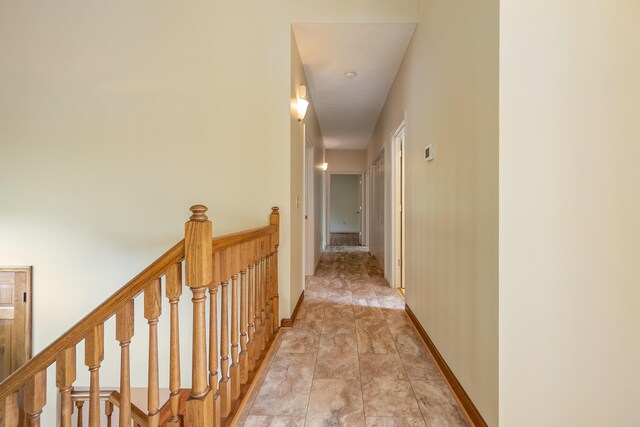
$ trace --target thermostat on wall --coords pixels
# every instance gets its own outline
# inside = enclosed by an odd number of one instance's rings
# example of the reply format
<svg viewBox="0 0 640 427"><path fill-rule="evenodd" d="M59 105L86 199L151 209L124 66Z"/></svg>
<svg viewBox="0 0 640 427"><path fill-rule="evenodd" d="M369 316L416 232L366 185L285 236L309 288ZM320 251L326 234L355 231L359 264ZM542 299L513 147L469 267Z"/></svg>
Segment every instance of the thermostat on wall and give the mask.
<svg viewBox="0 0 640 427"><path fill-rule="evenodd" d="M430 144L425 148L424 153L425 161L430 161L434 159L434 145L432 144Z"/></svg>

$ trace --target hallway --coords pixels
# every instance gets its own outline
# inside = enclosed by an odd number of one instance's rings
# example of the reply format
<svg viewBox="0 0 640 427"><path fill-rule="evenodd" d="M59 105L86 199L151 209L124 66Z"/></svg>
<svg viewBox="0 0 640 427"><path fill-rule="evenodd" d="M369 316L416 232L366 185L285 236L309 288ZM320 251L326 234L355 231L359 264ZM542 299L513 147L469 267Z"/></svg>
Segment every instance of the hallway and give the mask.
<svg viewBox="0 0 640 427"><path fill-rule="evenodd" d="M393 289L389 288L375 259L363 247L332 246L323 254L315 275L307 279L304 300L294 327L286 331L280 341L273 344L278 347L241 416L239 425L256 426L467 426L466 421L438 369L404 311L404 299Z"/></svg>

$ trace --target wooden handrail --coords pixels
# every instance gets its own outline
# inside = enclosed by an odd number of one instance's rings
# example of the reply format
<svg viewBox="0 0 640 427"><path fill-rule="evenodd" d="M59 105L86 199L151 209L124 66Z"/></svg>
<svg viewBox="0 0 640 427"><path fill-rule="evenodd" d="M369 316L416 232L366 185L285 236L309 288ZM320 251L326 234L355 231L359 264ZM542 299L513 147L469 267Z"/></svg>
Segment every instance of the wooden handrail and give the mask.
<svg viewBox="0 0 640 427"><path fill-rule="evenodd" d="M131 418L138 424L143 427L147 427L147 414L135 405L131 403ZM109 399L116 407L120 408L120 392L113 390L109 395Z"/></svg>
<svg viewBox="0 0 640 427"><path fill-rule="evenodd" d="M81 407L87 396L89 403L89 424L95 426L99 421L100 401L105 401L105 411L110 418L114 405L125 409L119 414L120 423L133 419L137 424L158 427L160 417L158 375L158 340L157 327L162 311L162 287L171 306L170 399L168 426L220 424L221 419L231 416L249 380L249 373L257 368L278 328L278 281L279 211L277 207L271 209L269 225L213 238L211 221L206 216L207 208L201 204L190 207L192 215L185 225L185 237L76 324L0 384L0 402L5 408L5 425L14 425L19 416L17 404L20 390L24 389L24 412L34 424L38 424L46 401L46 369L56 362L56 385L61 400L60 421L62 426L71 427L72 399ZM130 404L130 364L129 345L134 335L134 299L144 292L144 316L149 326L147 413ZM192 292L192 313L191 390L183 408L180 385L180 364L178 306L183 285ZM100 389L100 368L104 358L104 322L116 315L116 340L121 347L120 368L120 392L111 389L108 399ZM90 390L86 397L70 396L76 376L76 345L84 340L84 362L90 373ZM218 338L216 310L212 309L209 316L206 309L207 297L212 308L221 303L221 334ZM212 325L208 349L206 336L207 324ZM219 301L217 292L220 285L222 289ZM223 378L218 383L218 371Z"/></svg>
<svg viewBox="0 0 640 427"><path fill-rule="evenodd" d="M253 240L270 235L278 231L278 227L274 225L271 225L262 227L239 232L233 233L218 237L213 239L213 251L216 252Z"/></svg>
<svg viewBox="0 0 640 427"><path fill-rule="evenodd" d="M116 310L126 301L134 298L144 290L144 286L150 281L161 275L172 264L184 260L184 238L161 256L148 267L122 287L74 326L64 333L50 345L41 351L34 357L4 380L0 385L0 400L17 389L35 372L45 369L54 362L57 355L67 348L80 342L91 328L97 324L105 321L115 314ZM216 252L247 241L272 234L277 231L277 227L273 225L257 228L216 237L212 240L213 251Z"/></svg>
<svg viewBox="0 0 640 427"><path fill-rule="evenodd" d="M109 401L119 408L120 408L120 394L117 390L111 389L100 389L99 394L99 399L102 401ZM131 404L131 419L141 426L146 427L147 425L147 414L134 404ZM90 391L87 389L74 389L71 395L71 399L73 402L80 401L89 401L90 397Z"/></svg>
<svg viewBox="0 0 640 427"><path fill-rule="evenodd" d="M45 369L55 361L57 355L68 348L77 344L84 339L90 329L110 318L121 305L141 293L148 282L161 275L171 264L178 262L184 258L184 238L120 289L47 347L41 351L34 357L4 380L0 385L0 399L19 389L34 372L38 372Z"/></svg>

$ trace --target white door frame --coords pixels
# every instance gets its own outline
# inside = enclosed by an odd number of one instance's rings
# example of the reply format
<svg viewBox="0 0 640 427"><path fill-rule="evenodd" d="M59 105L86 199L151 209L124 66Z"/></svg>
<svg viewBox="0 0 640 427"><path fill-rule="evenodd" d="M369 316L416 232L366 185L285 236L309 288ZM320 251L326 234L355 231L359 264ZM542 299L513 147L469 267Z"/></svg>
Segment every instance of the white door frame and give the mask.
<svg viewBox="0 0 640 427"><path fill-rule="evenodd" d="M404 153L405 130L406 128L404 119L392 134L391 139L391 206L393 225L391 229L392 254L391 261L391 266L392 270L391 275L392 281L391 286L394 288L406 287L405 280L405 265L406 260L405 241L405 209L404 205L405 201L404 187L402 181L405 168Z"/></svg>
<svg viewBox="0 0 640 427"><path fill-rule="evenodd" d="M314 158L314 145L309 135L305 131L305 150L304 173L305 180L304 187L304 233L303 255L305 276L312 276L315 272L315 234L314 230L315 226L314 221L314 178L315 165Z"/></svg>
<svg viewBox="0 0 640 427"><path fill-rule="evenodd" d="M330 203L331 181L331 175L358 175L360 178L360 204L359 202L360 210L360 233L359 240L361 246L363 243L363 232L365 211L366 207L364 203L364 172L341 172L335 171L335 172L326 172L326 213L326 246L330 245L331 233L330 223L331 219Z"/></svg>

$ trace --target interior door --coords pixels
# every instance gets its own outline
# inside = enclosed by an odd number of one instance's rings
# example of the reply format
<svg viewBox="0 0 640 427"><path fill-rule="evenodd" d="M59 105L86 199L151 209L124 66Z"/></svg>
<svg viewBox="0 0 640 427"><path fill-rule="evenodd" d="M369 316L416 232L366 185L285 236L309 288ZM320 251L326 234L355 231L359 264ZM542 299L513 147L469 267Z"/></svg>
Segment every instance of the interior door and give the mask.
<svg viewBox="0 0 640 427"><path fill-rule="evenodd" d="M25 268L0 268L0 382L25 363L31 356L31 267Z"/></svg>
<svg viewBox="0 0 640 427"><path fill-rule="evenodd" d="M372 245L371 252L377 259L382 269L384 269L385 263L384 252L384 221L385 193L384 189L385 181L384 158L384 151L377 158L373 166L372 210L371 223L371 233Z"/></svg>

